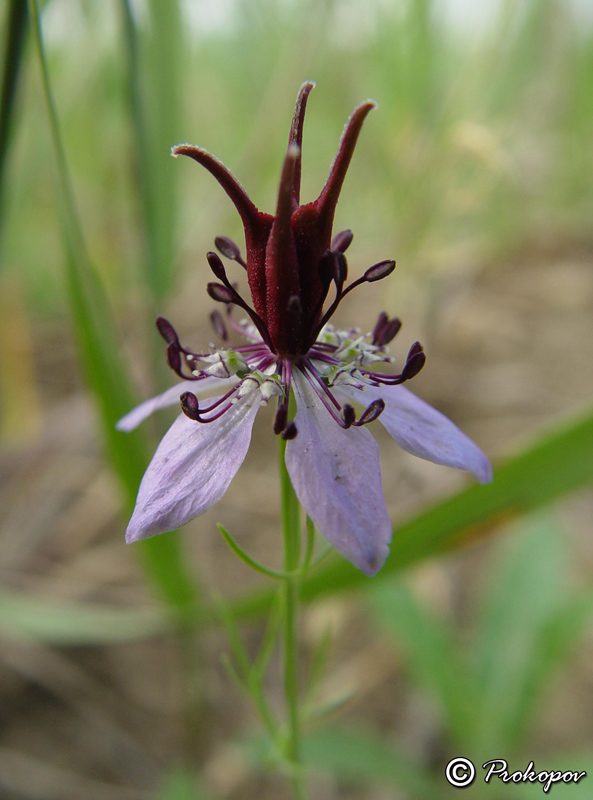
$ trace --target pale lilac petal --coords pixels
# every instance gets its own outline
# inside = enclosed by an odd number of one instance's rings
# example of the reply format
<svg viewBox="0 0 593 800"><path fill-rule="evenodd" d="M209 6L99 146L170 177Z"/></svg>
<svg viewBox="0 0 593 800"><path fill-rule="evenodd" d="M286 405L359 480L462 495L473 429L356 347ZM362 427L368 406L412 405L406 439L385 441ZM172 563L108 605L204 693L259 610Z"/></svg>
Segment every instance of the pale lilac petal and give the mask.
<svg viewBox="0 0 593 800"><path fill-rule="evenodd" d="M388 431L403 449L421 458L440 464L471 472L480 483L486 483L492 480L492 470L489 460L479 447L448 418L404 387L394 386L367 387L364 391L351 387L340 386L338 394L362 404L367 405L377 398L383 398L386 407L379 418Z"/></svg>
<svg viewBox="0 0 593 800"><path fill-rule="evenodd" d="M231 381L208 377L198 381L183 381L170 388L163 393L145 401L132 410L117 422L116 428L121 431L128 432L134 429L155 411L178 403L181 394L188 391L198 394L231 385Z"/></svg>
<svg viewBox="0 0 593 800"><path fill-rule="evenodd" d="M296 370L293 383L297 402L296 424L298 432L296 437L287 443L286 464L299 501L325 538L346 558L368 575L374 575L383 564L388 554L392 531L383 496L378 447L371 434L363 428L342 429L322 405L304 376Z"/></svg>
<svg viewBox="0 0 593 800"><path fill-rule="evenodd" d="M230 407L219 419L209 423L202 423L191 420L184 415L179 416L162 440L141 482L134 512L126 532L126 543L132 542L174 529L206 511L222 497L247 454L254 420L259 407L261 394L254 392Z"/></svg>

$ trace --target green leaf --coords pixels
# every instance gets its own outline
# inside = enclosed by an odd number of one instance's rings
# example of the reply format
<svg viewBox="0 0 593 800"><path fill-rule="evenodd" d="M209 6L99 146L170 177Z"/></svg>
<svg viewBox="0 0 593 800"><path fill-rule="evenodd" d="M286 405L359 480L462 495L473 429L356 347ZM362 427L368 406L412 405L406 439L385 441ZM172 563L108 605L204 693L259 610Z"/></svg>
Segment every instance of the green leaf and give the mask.
<svg viewBox="0 0 593 800"><path fill-rule="evenodd" d="M129 510L133 507L138 486L149 457L146 438L138 431L125 435L115 430L115 423L136 404L128 372L121 355L109 302L88 255L81 223L78 216L56 109L52 94L44 48L39 10L36 0L28 0L36 47L40 62L44 89L57 165L59 196L59 210L66 257L66 287L85 378L97 402L108 454L124 488ZM183 561L179 537L165 535L134 545L142 558L146 571L164 599L177 610L180 622L184 624L197 616L197 593L195 584Z"/></svg>
<svg viewBox="0 0 593 800"><path fill-rule="evenodd" d="M477 727L475 745L480 754L513 751L524 731L534 704L534 673L540 673L540 643L566 599L566 563L561 535L549 520L539 519L531 522L508 542L504 542L502 558L492 577L492 588L485 600L477 623L476 665L481 694L480 704L476 709Z"/></svg>
<svg viewBox="0 0 593 800"><path fill-rule="evenodd" d="M495 469L493 482L485 486L474 485L425 511L395 529L389 559L372 582L378 583L414 564L464 545L480 535L495 529L496 524L545 506L554 500L593 481L593 414L590 410L586 415L561 426L555 427L520 454ZM347 562L335 556L304 581L301 587L301 599L309 602L323 595L370 585L369 579ZM238 616L249 617L261 614L269 605L272 595L267 589L248 593L234 602L234 610Z"/></svg>
<svg viewBox="0 0 593 800"><path fill-rule="evenodd" d="M4 221L3 213L7 170L8 154L13 132L15 103L21 68L23 60L25 37L27 26L27 4L22 0L10 0L7 4L4 14L6 27L6 34L0 91L0 242L2 242L2 228Z"/></svg>
<svg viewBox="0 0 593 800"><path fill-rule="evenodd" d="M306 767L338 776L341 781L364 786L382 784L405 791L418 800L433 797L444 797L442 783L434 780L418 765L414 763L385 742L385 738L368 731L331 728L307 736L304 741L304 758Z"/></svg>
<svg viewBox="0 0 593 800"><path fill-rule="evenodd" d="M165 775L162 786L158 792L155 800L214 800L214 796L201 786L195 773L186 768L180 766L171 768L169 772Z"/></svg>
<svg viewBox="0 0 593 800"><path fill-rule="evenodd" d="M476 712L477 686L468 664L464 662L456 646L452 630L423 609L408 587L401 582L392 580L373 587L368 594L375 617L398 649L402 649L406 655L412 676L425 687L438 700L444 714L447 727L458 743L465 743L474 723Z"/></svg>
<svg viewBox="0 0 593 800"><path fill-rule="evenodd" d="M43 598L36 598L2 590L0 594L0 632L1 636L25 639L33 639L39 642L60 645L95 645L129 641L156 636L171 630L173 621L161 611L149 609L130 609L75 603L58 603Z"/></svg>
<svg viewBox="0 0 593 800"><path fill-rule="evenodd" d="M536 772L550 772L555 771L579 773L587 772L577 783L572 782L568 783L560 782L553 783L547 795L542 792L542 783L538 783L502 784L506 797L508 788L508 798L520 800L540 800L546 796L552 797L556 800L591 800L591 786L590 782L593 776L593 762L590 753L563 754L534 758L534 767ZM532 758L530 755L519 763L516 759L509 763L509 771L519 770L524 771ZM496 779L491 778L490 784Z"/></svg>

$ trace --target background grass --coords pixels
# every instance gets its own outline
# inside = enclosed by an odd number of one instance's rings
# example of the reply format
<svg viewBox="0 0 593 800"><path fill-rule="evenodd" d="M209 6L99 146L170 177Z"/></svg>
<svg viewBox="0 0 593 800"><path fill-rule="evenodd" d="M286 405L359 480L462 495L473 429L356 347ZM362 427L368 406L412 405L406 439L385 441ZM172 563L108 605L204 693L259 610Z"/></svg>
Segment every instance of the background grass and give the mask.
<svg viewBox="0 0 593 800"><path fill-rule="evenodd" d="M586 8L558 0L526 0L479 5L415 0L396 2L234 0L224 3L46 1L42 8L47 67L67 163L57 164L34 39L23 1L13 0L2 9L3 77L0 111L0 397L7 566L2 573L2 636L38 643L46 663L53 645L112 643L159 636L172 625L141 590L128 610L130 595L88 589L71 598L60 583L48 607L42 578L55 567L43 548L56 546L52 527L45 542L12 496L15 470L36 457L57 412L86 386L98 412L89 424L102 431L106 457L123 488L106 494L128 508L163 419L134 439L113 433L113 422L139 397L155 391L169 380L152 320L156 313L172 314L179 329L208 341L205 252L220 232L242 242L242 230L230 203L207 174L169 156L170 145L189 140L214 152L233 170L262 210L271 210L294 97L302 80L316 79L305 130L303 199L316 197L333 157L342 126L354 105L370 95L380 104L368 120L345 186L335 226L354 229L352 271L395 254L399 267L379 294L346 307L364 327L383 306L400 313L433 353L442 353L453 296L465 296L483 282L505 287L509 265L556 263L560 297L573 278L563 272L567 259L590 260L593 204L593 26ZM394 647L400 708L421 692L434 725L415 748L408 738L422 727L394 715L385 723L378 709L325 729L312 727L308 755L318 788L331 797L421 797L446 790L441 771L453 743L477 759L502 747L509 759L568 750L567 768L575 768L590 739L542 744L533 731L549 680L572 655L590 619L589 572L575 568L570 542L577 527L545 516L518 526L487 591L480 584L442 619L425 608L422 573L395 579L390 573L466 541L478 527L502 534L501 518L517 517L591 482L590 408L573 424L536 414L540 395L527 378L484 382L482 351L472 345L472 312L464 306L449 368L469 367L457 383L460 397L449 399L428 383L424 385L472 425L484 407L462 399L473 390L522 396L538 424L546 417L550 429L542 443L507 463L482 497L476 487L400 525L392 562L367 601L378 627L365 647ZM173 637L183 706L166 719L184 720L181 742L163 744L145 782L129 764L120 775L110 759L78 764L76 775L43 771L52 758L33 740L5 737L0 756L4 787L14 797L44 797L52 780L58 796L143 797L163 783L161 798L282 795L283 786L259 777L270 755L260 744L235 743L245 782L227 789L212 766L211 750L238 734L218 730L213 719L225 713L203 681L197 640L185 630ZM211 620L198 598L209 575L182 534L152 539L141 552L147 581L183 625ZM573 351L552 368L544 363L546 383L581 387L551 410L570 411L593 385L587 364ZM508 343L521 342L521 314L549 294L536 267L523 299L508 297L504 310ZM362 583L354 570L336 560L317 574L304 593L308 599ZM98 538L114 548L99 581L118 567L122 516L112 518ZM495 454L514 452L502 420L492 413L487 441ZM267 598L246 584L234 610L260 614ZM433 472L414 478L438 490L432 495L416 489L416 509L459 485L431 483ZM343 703L322 685L315 719ZM31 559L9 569L18 538L31 542ZM586 339L592 311L584 281L578 308ZM33 759L39 771L27 790L22 782L19 758ZM458 562L438 562L438 576L453 590ZM359 636L358 601L336 599ZM34 484L28 466L18 484L26 497ZM65 670L65 697L74 698L76 684ZM263 485L265 472L252 470L246 484ZM477 596L486 597L481 615L468 612ZM72 350L77 349L82 371L73 370ZM201 745L204 730L213 731L209 748ZM515 362L501 357L498 375ZM327 647L325 633L309 649ZM85 516L75 535L84 541ZM206 777L195 782L196 762Z"/></svg>

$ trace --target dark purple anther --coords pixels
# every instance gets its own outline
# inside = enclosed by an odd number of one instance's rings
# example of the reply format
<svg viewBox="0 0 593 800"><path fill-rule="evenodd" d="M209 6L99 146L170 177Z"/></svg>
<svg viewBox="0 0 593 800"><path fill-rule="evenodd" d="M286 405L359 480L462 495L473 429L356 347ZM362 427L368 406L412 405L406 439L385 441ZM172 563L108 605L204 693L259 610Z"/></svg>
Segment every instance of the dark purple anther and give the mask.
<svg viewBox="0 0 593 800"><path fill-rule="evenodd" d="M401 375L403 381L401 382L409 380L417 375L425 365L426 360L426 356L423 350L422 346L419 342L415 342L410 348L404 368Z"/></svg>
<svg viewBox="0 0 593 800"><path fill-rule="evenodd" d="M318 270L318 275L325 289L326 293L334 277L335 268L334 266L335 260L333 251L327 250L320 258ZM325 300L325 294L323 298ZM321 303L322 306L323 301Z"/></svg>
<svg viewBox="0 0 593 800"><path fill-rule="evenodd" d="M387 324L389 319L387 314L385 311L381 311L376 321L372 334L372 341L373 345L377 346L381 346L383 332Z"/></svg>
<svg viewBox="0 0 593 800"><path fill-rule="evenodd" d="M178 344L170 343L167 348L166 354L169 367L178 374L181 375L181 356Z"/></svg>
<svg viewBox="0 0 593 800"><path fill-rule="evenodd" d="M236 295L233 290L221 284L210 282L207 286L207 291L209 295L213 300L227 304L236 303L237 299Z"/></svg>
<svg viewBox="0 0 593 800"><path fill-rule="evenodd" d="M402 323L397 317L390 320L386 312L381 312L374 327L372 335L372 343L376 346L383 347L393 340L401 328Z"/></svg>
<svg viewBox="0 0 593 800"><path fill-rule="evenodd" d="M383 411L385 407L385 403L383 399L379 398L371 403L369 405L362 414L358 421L354 423L357 426L362 426L370 423L377 419Z"/></svg>
<svg viewBox="0 0 593 800"><path fill-rule="evenodd" d="M392 318L386 325L383 330L380 343L381 346L384 346L390 343L395 337L401 329L402 323L399 318Z"/></svg>
<svg viewBox="0 0 593 800"><path fill-rule="evenodd" d="M349 404L345 404L342 408L342 418L344 425L344 427L349 428L355 423L356 419L356 413L354 408Z"/></svg>
<svg viewBox="0 0 593 800"><path fill-rule="evenodd" d="M366 270L363 277L366 282L374 282L382 279L390 275L394 270L396 266L396 262L393 260L384 260L372 266Z"/></svg>
<svg viewBox="0 0 593 800"><path fill-rule="evenodd" d="M189 418L194 421L198 421L200 417L199 403L197 398L192 392L185 392L180 397L180 403L182 412Z"/></svg>
<svg viewBox="0 0 593 800"><path fill-rule="evenodd" d="M293 440L297 435L297 428L294 422L295 421L291 421L283 431L281 434L281 438L286 441Z"/></svg>
<svg viewBox="0 0 593 800"><path fill-rule="evenodd" d="M340 252L344 253L350 245L353 239L353 232L348 229L337 234L333 239L331 243L331 250Z"/></svg>
<svg viewBox="0 0 593 800"><path fill-rule="evenodd" d="M228 332L223 319L222 315L217 310L213 310L210 315L210 318L213 329L215 332L223 341L228 342Z"/></svg>
<svg viewBox="0 0 593 800"><path fill-rule="evenodd" d="M226 284L228 281L223 263L218 255L212 251L207 252L207 259L210 267L213 273L218 279L222 281Z"/></svg>
<svg viewBox="0 0 593 800"><path fill-rule="evenodd" d="M156 320L156 325L160 334L167 344L175 344L179 345L179 338L174 328L166 318L159 316Z"/></svg>
<svg viewBox="0 0 593 800"><path fill-rule="evenodd" d="M277 410L274 421L273 429L275 434L279 434L283 432L286 428L288 419L288 409L287 405L283 404L279 404Z"/></svg>
<svg viewBox="0 0 593 800"><path fill-rule="evenodd" d="M241 255L240 250L236 243L226 236L217 236L215 239L215 245L221 254L230 260L236 261L246 269L247 265Z"/></svg>
<svg viewBox="0 0 593 800"><path fill-rule="evenodd" d="M348 270L347 261L344 255L340 252L335 252L333 255L334 281L340 290L347 278Z"/></svg>

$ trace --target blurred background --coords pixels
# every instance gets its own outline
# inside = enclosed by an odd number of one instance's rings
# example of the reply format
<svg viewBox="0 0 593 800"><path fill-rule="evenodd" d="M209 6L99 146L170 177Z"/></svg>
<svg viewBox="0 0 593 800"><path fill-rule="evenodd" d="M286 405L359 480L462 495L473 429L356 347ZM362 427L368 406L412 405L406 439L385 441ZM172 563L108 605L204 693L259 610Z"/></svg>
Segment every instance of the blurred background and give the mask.
<svg viewBox="0 0 593 800"><path fill-rule="evenodd" d="M172 144L189 141L210 150L232 170L262 210L272 211L296 91L304 79L316 80L305 123L302 198L314 199L323 185L345 121L356 104L370 96L379 103L365 124L338 207L335 230L354 229L348 262L354 276L381 259L397 258L398 268L387 281L362 288L341 307L338 322L369 330L381 309L404 320L392 352L401 360L414 340L423 341L429 361L412 388L470 434L497 464L590 407L593 387L593 6L586 0L316 0L112 0L46 0L41 10L47 64L69 176L56 158L31 20L26 3L9 0L0 9L3 82L0 120L0 796L8 800L289 798L286 782L274 772L257 716L222 667L228 639L217 624L190 635L177 624L186 609L198 624L212 594L241 597L262 584L229 550L214 526L220 520L250 553L277 568L281 558L276 450L269 414L259 414L250 454L221 504L182 530L146 546L123 546L126 519L142 470L175 411L166 411L133 436L114 433L113 424L130 406L173 383L153 321L158 313L170 318L186 344L198 349L210 340L207 252L219 233L244 243L240 221L220 187L194 162L169 157ZM488 532L446 556L424 559L400 575L365 582L356 594L329 591L302 613L303 664L312 697L307 749L312 794L317 800L451 797L443 767L452 756L507 759L511 769L592 769L579 785L552 788L555 797L591 797L593 776L592 491L585 487L527 516L501 515L489 521ZM381 448L385 494L395 526L470 485L466 476L410 457L375 429ZM542 786L485 784L479 768L468 797L532 797ZM248 651L255 653L263 636L261 618L240 627ZM559 483L579 469L575 455L558 450ZM279 665L274 655L266 685L281 709Z"/></svg>

